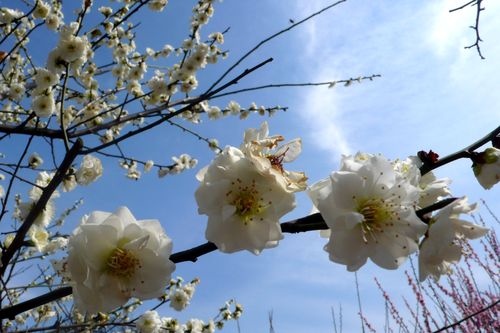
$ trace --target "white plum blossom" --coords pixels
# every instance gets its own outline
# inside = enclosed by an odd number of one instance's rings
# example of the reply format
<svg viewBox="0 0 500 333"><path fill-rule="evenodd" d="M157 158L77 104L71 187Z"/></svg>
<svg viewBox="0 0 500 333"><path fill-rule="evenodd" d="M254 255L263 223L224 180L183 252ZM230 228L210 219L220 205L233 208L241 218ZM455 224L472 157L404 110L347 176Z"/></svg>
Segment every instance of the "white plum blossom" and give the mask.
<svg viewBox="0 0 500 333"><path fill-rule="evenodd" d="M46 25L49 29L54 30L55 30L60 26L61 22L61 17L58 15L54 13L51 13L46 17L45 22Z"/></svg>
<svg viewBox="0 0 500 333"><path fill-rule="evenodd" d="M33 169L34 169L38 168L42 163L43 165L43 160L39 154L35 152L36 153L31 154L29 158L28 159L28 166Z"/></svg>
<svg viewBox="0 0 500 333"><path fill-rule="evenodd" d="M451 179L445 178L437 179L433 172L431 171L421 176L418 186L420 190L419 207L424 208L429 206L446 197L451 195L451 192L448 186L451 182Z"/></svg>
<svg viewBox="0 0 500 333"><path fill-rule="evenodd" d="M148 3L148 6L151 10L160 12L163 11L163 10L168 3L168 0L153 0Z"/></svg>
<svg viewBox="0 0 500 333"><path fill-rule="evenodd" d="M101 161L97 158L91 155L85 155L79 168L76 172L75 175L77 183L81 185L87 185L93 182L99 178L102 174L103 170Z"/></svg>
<svg viewBox="0 0 500 333"><path fill-rule="evenodd" d="M456 200L439 211L436 215L431 218L429 224L429 229L424 239L421 243L418 257L419 263L419 277L420 281L424 281L428 276L432 276L437 281L442 274L449 274L452 272L451 265L459 261L462 254L462 247L460 244L460 239L475 239L485 235L488 231L488 229L470 222L460 219L460 214L469 214L476 209L476 204L468 204L466 196Z"/></svg>
<svg viewBox="0 0 500 333"><path fill-rule="evenodd" d="M63 52L60 48L56 48L49 52L46 65L47 69L52 73L59 75L63 73L66 69L66 63L63 57Z"/></svg>
<svg viewBox="0 0 500 333"><path fill-rule="evenodd" d="M169 294L170 306L176 310L181 311L186 308L189 304L191 298L187 292L181 288L171 288Z"/></svg>
<svg viewBox="0 0 500 333"><path fill-rule="evenodd" d="M202 333L204 328L204 323L202 320L194 318L193 318L189 320L188 321L185 326L186 326L186 332L198 333Z"/></svg>
<svg viewBox="0 0 500 333"><path fill-rule="evenodd" d="M98 8L98 11L106 17L108 17L113 13L113 9L110 7L106 6L102 6Z"/></svg>
<svg viewBox="0 0 500 333"><path fill-rule="evenodd" d="M96 211L89 216L84 218L69 240L68 267L71 277L76 307L81 311L89 313L106 312L124 304L133 296L142 300L163 296L166 287L169 283L171 274L175 266L169 259L172 247L172 243L157 220L147 220L137 221L126 207L122 207L113 213Z"/></svg>
<svg viewBox="0 0 500 333"><path fill-rule="evenodd" d="M230 101L227 107L227 109L230 113L232 115L239 115L241 110L241 106L236 102L234 101Z"/></svg>
<svg viewBox="0 0 500 333"><path fill-rule="evenodd" d="M50 11L50 5L43 1L37 1L37 4L33 12L33 17L42 19L46 18Z"/></svg>
<svg viewBox="0 0 500 333"><path fill-rule="evenodd" d="M34 78L33 78L35 82L35 92L42 92L47 89L51 88L59 82L59 76L56 74L50 71L45 68L37 68L36 71Z"/></svg>
<svg viewBox="0 0 500 333"><path fill-rule="evenodd" d="M88 41L83 37L69 36L66 38L61 39L57 48L61 51L60 55L63 60L69 63L71 63L84 57L88 47Z"/></svg>
<svg viewBox="0 0 500 333"><path fill-rule="evenodd" d="M393 163L395 171L399 173L401 177L407 179L410 183L418 188L420 192L420 196L418 204L418 207L423 208L427 207L446 197L451 195L451 192L448 186L451 182L451 180L447 178L437 179L432 170L423 175L421 175L419 168L423 165L422 161L416 156L409 156L406 160L400 161L398 160Z"/></svg>
<svg viewBox="0 0 500 333"><path fill-rule="evenodd" d="M244 141L240 149L245 155L256 167L261 173L268 174L275 178L276 182L280 184L289 192L296 192L305 190L307 186L306 182L307 178L303 172L295 172L284 169L283 164L295 160L301 151L301 140L298 138L281 146L277 146L285 139L281 135L269 136L269 131L267 122L263 122L259 129L249 129L245 131L244 137Z"/></svg>
<svg viewBox="0 0 500 333"><path fill-rule="evenodd" d="M41 253L44 249L49 243L49 234L45 228L36 224L33 224L28 231L28 235L30 239L32 246L34 246Z"/></svg>
<svg viewBox="0 0 500 333"><path fill-rule="evenodd" d="M9 90L9 96L11 99L19 102L24 97L25 89L26 91L24 84L20 83L12 83Z"/></svg>
<svg viewBox="0 0 500 333"><path fill-rule="evenodd" d="M146 173L150 171L154 165L154 161L152 160L148 160L144 165L144 172Z"/></svg>
<svg viewBox="0 0 500 333"><path fill-rule="evenodd" d="M479 161L475 161L472 167L476 178L482 187L486 189L490 189L496 184L500 181L500 149L492 147L488 147L484 152L480 153L478 159Z"/></svg>
<svg viewBox="0 0 500 333"><path fill-rule="evenodd" d="M210 165L200 170L196 177L201 183L195 194L198 205L198 213L208 215L208 223L206 231L206 238L217 245L220 251L229 253L241 250L247 250L258 255L263 249L276 246L283 237L279 223L279 219L295 207L294 194L287 191L281 185L277 183L275 178L269 175L262 174L248 158L237 148L227 146L213 161Z"/></svg>
<svg viewBox="0 0 500 333"><path fill-rule="evenodd" d="M55 109L55 104L54 97L52 92L45 94L41 94L34 97L32 101L32 109L36 116L44 118L50 116L54 113Z"/></svg>
<svg viewBox="0 0 500 333"><path fill-rule="evenodd" d="M215 106L210 106L212 107L209 107L207 111L206 111L209 118L210 119L215 120L220 118L224 115L223 114L219 107Z"/></svg>
<svg viewBox="0 0 500 333"><path fill-rule="evenodd" d="M157 333L161 332L162 322L160 317L157 311L147 311L137 320L136 325L138 332L143 333Z"/></svg>
<svg viewBox="0 0 500 333"><path fill-rule="evenodd" d="M16 9L12 9L4 7L0 8L0 23L9 24L14 20L24 15L24 13Z"/></svg>
<svg viewBox="0 0 500 333"><path fill-rule="evenodd" d="M419 192L417 188L402 178L395 171L390 161L381 156L366 155L366 162L361 163L351 156L344 157L342 163L345 169L351 168L352 171L343 171L333 172L329 177L311 186L309 194L314 204L321 214L331 231L330 237L325 249L329 254L330 260L347 266L348 271L355 271L365 264L368 258L381 267L388 269L395 269L401 265L411 253L417 251L418 247L417 240L425 233L427 226L416 216L415 207L418 202Z"/></svg>

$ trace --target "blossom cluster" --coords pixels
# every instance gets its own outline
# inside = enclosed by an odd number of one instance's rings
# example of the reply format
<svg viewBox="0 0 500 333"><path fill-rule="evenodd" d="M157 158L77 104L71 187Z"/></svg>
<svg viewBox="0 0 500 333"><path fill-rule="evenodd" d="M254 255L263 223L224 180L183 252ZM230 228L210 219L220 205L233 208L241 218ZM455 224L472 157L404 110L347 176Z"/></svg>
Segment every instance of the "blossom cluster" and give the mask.
<svg viewBox="0 0 500 333"><path fill-rule="evenodd" d="M423 281L429 274L437 279L443 274L451 272L451 264L457 262L461 255L459 242L463 239L474 239L486 234L486 228L461 219L459 214L471 214L475 205L468 205L466 197L454 200L436 213L418 214L419 210L430 206L451 195L449 179L437 179L431 171L421 175L422 161L416 156L401 160L391 161L381 155L359 153L353 156L343 156L340 170L308 187L308 194L329 229L321 233L330 239L325 247L331 261L345 265L349 271L359 270L369 259L379 266L388 269L397 269L411 254L419 252L420 277ZM260 129L250 129L245 132L244 142L239 149L228 146L211 163L196 175L201 184L195 194L200 214L208 215L206 238L215 244L222 253L246 250L258 255L264 248L275 247L283 237L279 219L294 208L293 193L306 189L306 178L303 173L285 170L283 163L293 161L301 151L301 142L299 138L280 146L284 138L279 135L270 136L267 123L263 123Z"/></svg>
<svg viewBox="0 0 500 333"><path fill-rule="evenodd" d="M141 333L213 333L217 330L222 330L226 322L230 320L236 320L241 316L243 309L241 305L231 300L219 309L219 313L215 318L210 320L206 324L203 320L192 318L182 325L177 319L170 317L160 317L157 311L147 311L137 320L136 325L137 330Z"/></svg>
<svg viewBox="0 0 500 333"><path fill-rule="evenodd" d="M177 278L177 280L173 280L170 282L170 286L168 298L170 301L170 306L176 310L181 311L186 308L189 304L192 297L193 297L196 285L199 283L199 279L195 279L187 284L182 284L182 278Z"/></svg>
<svg viewBox="0 0 500 333"><path fill-rule="evenodd" d="M346 156L342 158L340 170L332 173L329 177L314 184L309 188L308 192L315 206L321 214L329 228L329 241L325 247L332 261L345 265L349 271L356 271L370 259L379 266L388 269L396 269L413 253L419 252L419 264L421 281L430 275L436 278L451 271L450 265L460 259L461 251L458 240L462 238L473 239L484 235L488 229L460 219L458 215L471 213L474 206L468 205L466 197L454 201L434 215L418 216L416 212L420 208L424 208L450 195L449 179L438 179L430 172L422 176L419 169L422 163L415 156L403 161L391 161L380 155L359 153L353 156Z"/></svg>

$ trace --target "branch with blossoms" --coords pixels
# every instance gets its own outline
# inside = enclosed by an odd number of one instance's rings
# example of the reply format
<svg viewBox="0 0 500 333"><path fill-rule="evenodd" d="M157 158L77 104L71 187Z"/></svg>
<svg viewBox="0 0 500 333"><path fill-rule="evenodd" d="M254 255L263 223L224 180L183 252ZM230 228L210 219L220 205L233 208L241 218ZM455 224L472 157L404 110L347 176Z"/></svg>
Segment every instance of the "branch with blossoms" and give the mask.
<svg viewBox="0 0 500 333"><path fill-rule="evenodd" d="M6 192L0 184L1 220L7 220L7 212L12 211L12 227L1 234L1 327L31 325L26 331L135 327L142 332L212 332L241 315L242 307L229 301L209 323L193 320L183 325L173 318L162 317L155 311L167 303L175 310L182 310L189 304L198 280L185 284L171 277L178 263L192 261L215 250L230 253L246 250L256 255L278 245L286 233L318 231L328 239L325 248L331 261L343 265L350 271L356 271L369 260L386 269L398 269L410 255L418 253L420 281L450 274L452 264L461 260L462 239L477 239L486 234L486 227L461 219L477 208L464 197L451 196L448 179L437 179L432 170L464 157L473 161L474 176L486 190L498 183L500 166L499 127L472 145L441 159L434 151L422 151L403 160L392 161L379 154L360 153L342 158L340 169L314 184L308 184L306 172L289 170L287 166L298 158L303 149L300 137L287 142L282 135L270 135L267 122L245 131L242 145L221 147L216 139L206 137L197 129L204 119L219 120L229 115L245 119L252 114L271 115L288 107L250 105L245 107L232 100L225 106L210 105L217 98L270 88L350 85L372 81L381 75L367 75L323 82L281 83L231 89L272 63L271 56L237 72L244 61L267 43L346 1L334 2L260 41L198 93L200 71L226 59L229 51L222 48L227 30L204 33L215 10L213 0L197 0L187 25L186 38L175 46L166 43L160 50L137 51L135 40L139 25L130 21L146 9L159 13L168 5L166 0L127 0L101 7L89 0L83 0L71 22L60 0L21 2L27 11L16 8L0 8L0 131L2 144L26 135L28 141L16 157L0 161L0 181L9 176ZM132 156L123 144L163 125L178 130L203 142L216 152L215 159L196 174L199 186L195 193L198 213L207 217L206 244L172 254L172 242L157 219L139 220L124 206L113 212L94 211L84 216L70 235L60 232L64 220L77 209L78 202L55 219L57 199L63 194L92 184L102 177L104 165L101 159L118 160L127 178L136 180L155 167L160 178L196 167L198 160L185 153L174 157L171 164ZM296 207L295 193L307 191L316 212L288 222L279 222ZM44 26L58 38L55 46L43 45L36 53L29 42ZM40 263L32 284L15 288L12 281L33 271L31 263ZM143 300L157 299L157 304L141 315L130 317ZM45 288L46 293L26 300L27 289L36 287ZM45 257L54 254L50 265L43 263ZM477 150L490 142L491 146L482 151ZM52 317L53 324L40 325ZM99 23L88 27L88 21Z"/></svg>
<svg viewBox="0 0 500 333"><path fill-rule="evenodd" d="M300 146L296 140L277 148L278 143L284 139L280 136L268 136L268 130L265 122L261 128L248 130L245 135L246 143L243 147L252 161L252 165L264 164L272 176L282 180L282 184L291 189L299 189L303 187L304 177L297 173L284 170L282 162L292 160L297 156L287 156L287 154L299 154ZM189 261L196 262L199 257L219 249L223 252L232 252L234 247L241 246L239 237L247 237L248 229L235 230L241 234L228 234L221 241L216 233L213 240L199 246L169 255L170 261L174 263ZM433 227L441 215L452 216L473 211L474 207L467 204L465 198L447 198L415 210L413 215L426 224ZM257 184L254 179L249 188L242 187L243 182L239 177L242 173L235 173L234 185L245 190L237 194L243 197L234 199L236 211L232 218L241 219L248 225L254 218L253 213L261 214L260 202L253 202L258 192ZM281 233L297 233L318 230L328 230L332 229L321 213L316 213L291 221L278 224ZM71 294L73 289L68 287L59 289L27 302L21 303L6 309L0 310L0 318L10 318L31 308L45 304ZM383 230L374 228L370 223L378 223L377 218L389 219L395 216L377 216L382 213L377 211L379 202L370 199L362 199L370 204L366 207L358 208L365 218L361 223L360 234L365 245L369 245L368 234L374 237ZM419 201L428 203L449 192L446 187L449 181L435 179L430 184L420 183L423 189ZM483 235L486 229L468 222L461 222L460 231L456 231L450 226L440 226L441 235L451 231L450 238L457 233L473 239L479 235ZM450 163L460 157L463 151L471 151L480 147L490 141L495 141L500 131L499 127L486 136L466 148L448 156L445 163L441 162L440 166ZM418 174L425 171L417 171L416 165L421 164L420 170L424 170L425 162L408 162L394 162L394 170L405 169L405 173L409 173L408 169L413 167L413 178L419 178ZM370 158L377 160L377 156L358 155L353 160L350 156L343 161L346 168L348 164L353 163L350 167L354 170L358 169ZM275 246L270 239L263 239L260 244L264 244L262 248L251 248L252 243L245 249L257 254L264 248ZM439 270L426 272L426 268L422 268L421 276L423 280L429 273L437 277L445 272ZM430 255L434 249L427 247L420 247L421 256ZM436 153L425 155L421 153L422 158L430 155L434 160L426 163L437 163ZM237 154L239 150L226 148L225 153ZM261 228L273 228L269 225L260 225ZM392 207L381 201L386 206L381 209L388 209ZM432 216L432 212L440 210L437 215ZM444 267L449 267L449 263L443 262ZM272 147L277 149L271 151L266 147ZM214 221L211 223L220 223L225 221L220 221ZM209 172L204 168L201 173ZM405 174L403 178L408 178L409 174ZM324 186L320 181L317 186ZM264 216L259 218L264 223ZM426 236L422 243L426 240L430 236ZM283 236L278 236L277 242ZM431 173L430 169L424 173ZM225 157L219 156L216 160ZM456 244L452 249L457 249ZM437 241L442 242L438 237ZM374 243L378 245L378 240Z"/></svg>

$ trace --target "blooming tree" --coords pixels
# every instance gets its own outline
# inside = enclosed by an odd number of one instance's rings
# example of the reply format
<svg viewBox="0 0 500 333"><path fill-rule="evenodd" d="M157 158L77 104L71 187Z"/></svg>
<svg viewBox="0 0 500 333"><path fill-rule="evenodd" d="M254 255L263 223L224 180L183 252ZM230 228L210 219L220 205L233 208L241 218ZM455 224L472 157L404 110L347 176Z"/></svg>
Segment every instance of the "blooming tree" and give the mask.
<svg viewBox="0 0 500 333"><path fill-rule="evenodd" d="M246 130L241 145L220 147L217 140L203 137L190 128L200 126L203 119L220 120L233 116L245 119L251 114L270 115L287 109L279 106L242 106L234 99L224 106L211 105L217 97L233 95L245 90L227 92L229 88L270 62L270 58L237 74L236 67L263 44L344 1L338 1L269 37L247 53L219 77L201 88L201 71L224 60L229 54L223 47L225 32L206 32L206 27L218 5L212 0L195 2L185 40L156 50L148 47L142 53L135 45L141 31L133 20L140 12L151 11L157 16L168 10L167 0L126 0L110 2L108 6L89 0L80 1L73 14L61 0L46 1L36 0L0 8L0 97L0 140L6 152L0 163L0 192L2 225L0 279L2 285L0 317L2 326L21 331L27 326L58 329L135 328L142 332L211 332L241 315L242 307L233 301L224 304L215 320L193 319L183 324L172 317L161 317L156 309L166 303L179 312L188 305L199 282L172 278L177 263L192 261L213 250L229 253L246 250L256 255L267 249L278 246L285 233L319 230L328 240L324 248L331 261L345 266L350 271L356 271L370 259L381 268L396 269L412 254L418 255L420 281L452 273L452 264L461 260L463 240L479 238L489 232L485 226L474 224L466 218L476 208L463 197L452 197L448 179L437 179L432 170L461 158L469 158L473 164L473 174L486 190L500 182L500 160L499 127L468 147L442 158L432 151L420 151L417 155L398 160L390 160L382 155L367 153L343 156L340 169L314 184L308 183L306 172L288 170L288 164L301 157L302 143L299 138L287 142L282 135L271 135L266 121L259 128ZM212 162L195 173L200 185L194 194L199 214L207 215L206 244L172 254L172 241L159 220L138 216L119 204L114 212L105 212L96 207L68 232L62 227L67 216L77 213L80 201L62 211L61 218L56 218L57 206L69 192L82 190L105 177L104 160L118 160L128 179L137 180L145 173L156 170L159 177L175 175L197 166L198 161L187 154L174 157L169 165L128 156L120 146L164 124L169 124L205 142L217 154ZM282 218L296 207L295 193L306 190L314 207L313 214L283 223ZM26 288L14 288L13 283L19 275L34 277L33 283L47 290L42 294L26 297ZM56 40L55 46L39 52L29 37L44 29ZM353 79L295 85L348 85L379 77L372 75ZM132 315L144 300L156 299L158 304L136 316ZM50 254L52 264L37 271L25 262L42 262ZM15 144L15 149L6 149L3 142Z"/></svg>

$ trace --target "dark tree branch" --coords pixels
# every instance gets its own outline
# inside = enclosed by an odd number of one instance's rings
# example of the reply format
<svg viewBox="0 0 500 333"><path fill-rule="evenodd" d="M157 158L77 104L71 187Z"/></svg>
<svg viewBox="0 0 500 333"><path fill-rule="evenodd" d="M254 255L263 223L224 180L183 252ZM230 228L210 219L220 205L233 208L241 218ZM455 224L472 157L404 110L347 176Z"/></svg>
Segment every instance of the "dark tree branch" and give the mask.
<svg viewBox="0 0 500 333"><path fill-rule="evenodd" d="M450 13L453 12L460 10L468 6L468 5L472 5L476 3L478 1L476 0L471 0L471 1L453 9L449 10Z"/></svg>
<svg viewBox="0 0 500 333"><path fill-rule="evenodd" d="M12 319L18 314L41 305L51 302L68 295L72 293L71 287L62 287L33 299L4 309L0 309L0 320L7 318ZM281 223L282 232L287 233L296 233L320 230L325 230L329 229L320 213L313 214L290 221ZM170 256L170 260L175 263L185 262L187 261L196 262L199 257L217 250L217 246L210 241L190 249L174 253ZM457 199L455 198L450 198L441 201L435 204L420 210L415 213L419 216L442 208Z"/></svg>
<svg viewBox="0 0 500 333"><path fill-rule="evenodd" d="M483 0L476 0L476 15L475 24L476 25L469 27L475 31L476 38L475 43L472 44L463 48L468 49L475 47L480 57L480 58L484 60L485 58L482 54L479 44L482 40L480 36L479 29L480 12L484 10L484 6L483 8L481 8L481 4Z"/></svg>
<svg viewBox="0 0 500 333"><path fill-rule="evenodd" d="M453 197L449 198L447 198L437 202L427 207L425 207L416 211L417 216L421 219L425 221L425 215L430 213L436 210L443 208L458 199L459 198Z"/></svg>
<svg viewBox="0 0 500 333"><path fill-rule="evenodd" d="M464 148L443 158L439 159L435 162L422 161L425 163L420 167L420 171L422 175L423 175L437 168L454 161L463 158L472 158L474 150L478 148L491 141L495 140L500 134L500 126L499 126L479 140Z"/></svg>
<svg viewBox="0 0 500 333"><path fill-rule="evenodd" d="M72 291L72 287L63 287L54 290L42 295L9 307L4 308L0 310L0 320L9 319L14 320L16 315L29 310L67 296L71 295Z"/></svg>
<svg viewBox="0 0 500 333"><path fill-rule="evenodd" d="M36 218L45 207L50 198L56 189L63 180L72 163L77 156L83 146L83 140L78 139L71 149L67 153L61 164L50 182L44 189L39 199L29 213L22 225L17 231L14 239L8 248L4 251L1 259L2 265L0 268L0 275L3 275L11 260L14 255L22 245L25 237L28 231L33 224Z"/></svg>
<svg viewBox="0 0 500 333"><path fill-rule="evenodd" d="M182 113L190 109L195 105L201 102L206 100L210 100L212 96L232 85L237 84L239 80L260 68L273 60L273 58L269 58L255 66L249 69L245 69L242 73L235 78L230 81L219 88L212 91L207 94L203 94L193 99L186 101L187 105L174 112L167 114L163 116L159 119L151 123L136 130L131 131L107 143L86 150L81 153L87 154L98 151L112 145L114 145L124 140L141 133L145 131L153 128Z"/></svg>
<svg viewBox="0 0 500 333"><path fill-rule="evenodd" d="M472 6L476 6L476 12L475 25L469 27L475 31L476 38L475 43L472 44L463 48L467 49L473 48L475 47L480 57L480 58L484 60L485 58L482 54L479 44L479 43L483 41L480 36L479 31L480 12L484 10L484 6L483 8L481 8L481 4L483 0L472 0L460 6L453 9L449 10L450 13L461 10L470 5Z"/></svg>

